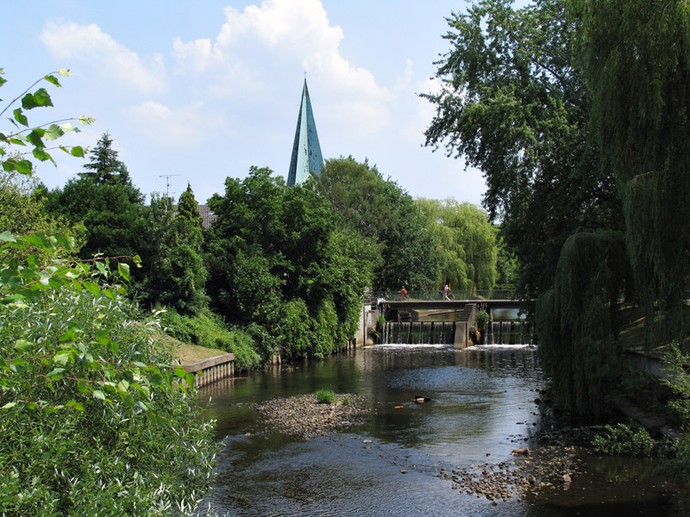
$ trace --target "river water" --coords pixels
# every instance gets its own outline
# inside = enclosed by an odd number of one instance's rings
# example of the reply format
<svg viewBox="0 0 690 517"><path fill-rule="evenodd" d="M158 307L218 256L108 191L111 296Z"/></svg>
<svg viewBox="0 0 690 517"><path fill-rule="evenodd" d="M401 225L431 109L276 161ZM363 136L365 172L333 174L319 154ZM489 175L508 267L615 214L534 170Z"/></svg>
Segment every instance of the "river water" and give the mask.
<svg viewBox="0 0 690 517"><path fill-rule="evenodd" d="M573 467L571 483L560 482L531 493L493 500L458 486L451 473L463 471L477 474L512 468L523 459L514 457L514 450L529 448L533 459L541 453L535 435L542 425L536 402L544 383L534 347L476 347L460 351L440 347L375 346L320 362L274 369L214 384L203 389L207 417L216 419L218 438L222 443L215 486L205 500L201 514L215 515L400 516L540 516L690 515L689 490L654 474L655 461L624 458L605 458L579 451L567 451ZM264 423L253 405L271 399L312 393L321 388L364 396L372 411L361 426L306 440L284 435ZM419 405L414 398L422 394L431 401Z"/></svg>

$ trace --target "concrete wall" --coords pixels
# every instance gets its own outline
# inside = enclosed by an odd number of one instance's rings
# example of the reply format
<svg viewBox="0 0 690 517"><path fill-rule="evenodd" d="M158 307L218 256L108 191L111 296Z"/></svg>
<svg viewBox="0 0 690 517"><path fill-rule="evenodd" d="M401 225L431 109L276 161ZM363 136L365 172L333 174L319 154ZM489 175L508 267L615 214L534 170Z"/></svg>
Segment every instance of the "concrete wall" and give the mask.
<svg viewBox="0 0 690 517"><path fill-rule="evenodd" d="M375 344L375 337L374 333L379 313L377 306L369 304L366 304L361 307L358 330L355 335L355 344L358 346L366 346Z"/></svg>

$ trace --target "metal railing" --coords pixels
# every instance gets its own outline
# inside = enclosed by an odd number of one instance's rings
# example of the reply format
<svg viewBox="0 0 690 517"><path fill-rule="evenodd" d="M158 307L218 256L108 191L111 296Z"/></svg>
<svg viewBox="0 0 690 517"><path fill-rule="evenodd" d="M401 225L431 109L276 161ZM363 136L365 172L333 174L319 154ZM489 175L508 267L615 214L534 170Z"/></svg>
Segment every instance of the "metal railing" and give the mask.
<svg viewBox="0 0 690 517"><path fill-rule="evenodd" d="M515 291L511 289L494 289L490 290L451 290L448 297L452 300L515 300L519 299ZM423 301L432 301L444 299L442 290L413 290L408 292L405 298L406 300ZM365 298L365 303L376 303L381 300L397 301L401 300L401 293L398 291L385 291L387 292L369 293Z"/></svg>

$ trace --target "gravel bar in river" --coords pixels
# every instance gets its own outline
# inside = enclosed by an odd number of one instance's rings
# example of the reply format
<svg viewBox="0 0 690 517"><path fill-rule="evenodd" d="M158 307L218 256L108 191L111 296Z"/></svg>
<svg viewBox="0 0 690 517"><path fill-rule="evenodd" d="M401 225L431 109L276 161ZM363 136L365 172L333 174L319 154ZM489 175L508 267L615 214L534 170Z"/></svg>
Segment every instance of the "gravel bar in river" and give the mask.
<svg viewBox="0 0 690 517"><path fill-rule="evenodd" d="M362 418L369 410L365 406L363 397L349 394L336 394L336 404L319 403L315 395L309 394L287 398L273 399L255 406L264 419L279 431L286 434L308 438L325 434L339 429L351 427L360 424Z"/></svg>

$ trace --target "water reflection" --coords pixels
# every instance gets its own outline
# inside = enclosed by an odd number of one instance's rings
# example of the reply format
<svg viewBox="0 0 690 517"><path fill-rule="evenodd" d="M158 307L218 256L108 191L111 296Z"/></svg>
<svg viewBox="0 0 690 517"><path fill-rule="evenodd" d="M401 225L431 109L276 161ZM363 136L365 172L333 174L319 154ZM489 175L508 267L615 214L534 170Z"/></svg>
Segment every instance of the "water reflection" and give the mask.
<svg viewBox="0 0 690 517"><path fill-rule="evenodd" d="M591 457L585 458L590 473L575 478L568 492L558 487L537 497L494 503L453 489L452 483L438 474L442 470L481 463L512 461L511 451L518 447L534 447L533 438L540 423L535 401L544 383L534 348L527 347L481 347L459 351L441 347L375 347L322 362L301 364L290 368L277 368L238 379L219 382L204 389L207 416L218 419L218 435L225 445L219 461L217 486L207 499L218 512L233 515L466 515L555 516L590 515L604 507L610 516L634 503L643 509L664 508L676 516L682 503L659 487L641 479L634 460L612 470L610 461L604 460L601 467ZM373 411L361 427L305 441L283 435L263 424L252 404L269 399L309 393L325 387L337 391L364 395ZM422 405L414 401L418 394L431 399ZM623 495L635 491L635 500Z"/></svg>

